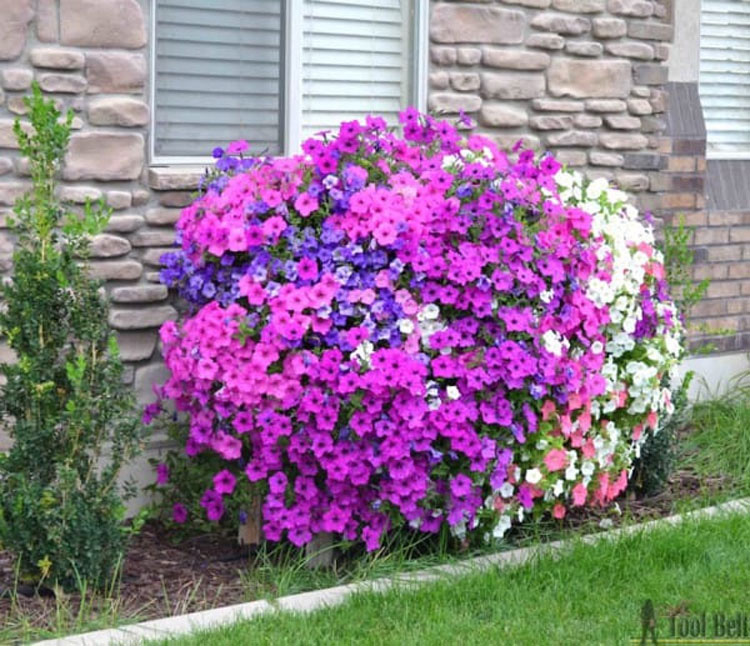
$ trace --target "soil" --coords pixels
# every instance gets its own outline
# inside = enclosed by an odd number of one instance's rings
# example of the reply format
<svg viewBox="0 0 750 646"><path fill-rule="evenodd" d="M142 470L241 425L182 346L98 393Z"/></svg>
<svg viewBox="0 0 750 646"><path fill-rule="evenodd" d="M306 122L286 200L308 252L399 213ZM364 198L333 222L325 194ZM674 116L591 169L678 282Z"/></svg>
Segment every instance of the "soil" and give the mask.
<svg viewBox="0 0 750 646"><path fill-rule="evenodd" d="M168 531L159 523L149 523L130 541L124 563L120 587L113 599L107 599L105 594L92 595L87 603L94 605L85 611L91 616L116 612L120 621L135 620L140 621L202 610L212 607L235 604L248 600L239 572L247 566L248 553L230 538L216 535L204 535L186 539L178 544L174 543ZM55 592L46 588L36 591L32 586L14 583L14 563L9 553L0 551L0 627L14 624L20 616L40 629L54 630L60 604L55 597ZM60 600L71 616L75 617L81 605L81 593L71 593ZM8 594L16 589L17 595Z"/></svg>
<svg viewBox="0 0 750 646"><path fill-rule="evenodd" d="M106 626L108 614L117 618L118 622L141 621L248 601L262 593L273 593L272 589L262 590L249 574L241 575L252 567L254 559L238 545L234 537L215 535L202 535L175 543L168 530L156 523L147 523L139 534L131 540L124 564L121 584L114 598L107 600L103 594L92 596L85 604L87 616L101 627ZM624 520L639 522L674 514L676 501L720 493L730 486L722 477L706 482L685 469L673 473L668 486L662 493L648 498L637 498L630 492L617 501L622 513L618 515L609 510L587 510L569 514L563 522L547 525L553 531L569 528L599 529L604 526L615 526ZM30 586L14 583L14 565L10 555L0 551L0 643L4 637L2 627L17 625L21 622L41 631L54 631L58 623L61 604L70 618L75 618L81 604L81 594L72 594L56 599L53 590L43 589L36 591ZM522 527L512 535L516 542L524 543L532 538ZM16 595L8 594L15 589Z"/></svg>

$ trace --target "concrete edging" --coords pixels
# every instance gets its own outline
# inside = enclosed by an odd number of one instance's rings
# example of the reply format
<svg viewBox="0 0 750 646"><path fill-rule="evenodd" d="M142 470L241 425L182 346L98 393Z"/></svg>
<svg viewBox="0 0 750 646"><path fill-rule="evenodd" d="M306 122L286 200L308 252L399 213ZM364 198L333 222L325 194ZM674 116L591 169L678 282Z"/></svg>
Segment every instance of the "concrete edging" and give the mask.
<svg viewBox="0 0 750 646"><path fill-rule="evenodd" d="M559 553L577 541L592 544L662 527L677 525L685 521L750 510L750 497L678 515L599 533L541 544L474 558L459 563L436 566L423 570L392 577L354 583L282 597L271 601L261 600L144 622L127 626L37 642L31 646L137 646L145 640L156 640L186 635L197 631L213 629L275 611L307 612L339 604L358 591L383 591L400 584L417 584L483 571L495 566L506 567L521 565L539 555Z"/></svg>

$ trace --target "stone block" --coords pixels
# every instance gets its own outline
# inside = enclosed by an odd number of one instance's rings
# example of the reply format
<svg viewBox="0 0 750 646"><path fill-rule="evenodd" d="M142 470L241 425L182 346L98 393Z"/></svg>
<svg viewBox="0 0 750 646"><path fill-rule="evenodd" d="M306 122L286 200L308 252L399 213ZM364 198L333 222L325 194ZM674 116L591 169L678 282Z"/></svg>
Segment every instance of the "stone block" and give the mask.
<svg viewBox="0 0 750 646"><path fill-rule="evenodd" d="M144 223L144 219L142 216L134 214L129 214L125 215L118 215L111 217L104 231L123 233L130 233L140 228Z"/></svg>
<svg viewBox="0 0 750 646"><path fill-rule="evenodd" d="M541 150L541 142L539 138L533 135L523 134L493 134L489 136L497 144L500 149L508 151L515 149L520 145L521 149Z"/></svg>
<svg viewBox="0 0 750 646"><path fill-rule="evenodd" d="M10 119L0 119L0 148L18 149L19 147L15 134L13 130L14 125L14 121ZM21 123L22 128L27 134L32 132L32 128L29 122L23 121Z"/></svg>
<svg viewBox="0 0 750 646"><path fill-rule="evenodd" d="M131 244L136 247L149 247L166 246L174 244L175 236L175 231L171 228L160 230L139 230L130 237Z"/></svg>
<svg viewBox="0 0 750 646"><path fill-rule="evenodd" d="M640 118L628 115L606 115L604 120L608 127L617 130L638 130L641 126L641 122Z"/></svg>
<svg viewBox="0 0 750 646"><path fill-rule="evenodd" d="M116 336L121 359L126 362L131 362L142 361L151 358L154 352L156 346L157 336L156 332L118 332Z"/></svg>
<svg viewBox="0 0 750 646"><path fill-rule="evenodd" d="M609 150L639 150L645 148L648 144L648 140L643 134L623 133L601 133L599 140L602 147Z"/></svg>
<svg viewBox="0 0 750 646"><path fill-rule="evenodd" d="M110 261L96 261L89 263L89 272L93 278L103 280L134 280L140 278L143 271L141 263L131 259L126 260Z"/></svg>
<svg viewBox="0 0 750 646"><path fill-rule="evenodd" d="M509 73L497 72L488 72L480 74L482 87L481 92L483 97L492 99L515 100L539 98L545 96L545 79L543 73L521 72Z"/></svg>
<svg viewBox="0 0 750 646"><path fill-rule="evenodd" d="M25 182L10 181L12 182L4 182L0 183L0 206L13 206L16 200L22 196L31 189L31 185Z"/></svg>
<svg viewBox="0 0 750 646"><path fill-rule="evenodd" d="M103 233L93 237L90 247L91 256L95 258L107 258L121 256L130 252L131 248L131 244L127 239L107 233Z"/></svg>
<svg viewBox="0 0 750 646"><path fill-rule="evenodd" d="M630 113L637 116L648 115L652 114L653 110L649 101L642 98L632 98L627 100L627 108Z"/></svg>
<svg viewBox="0 0 750 646"><path fill-rule="evenodd" d="M654 6L652 2L648 0L608 0L608 8L609 12L616 15L620 15L632 17L648 17L652 15L654 11Z"/></svg>
<svg viewBox="0 0 750 646"><path fill-rule="evenodd" d="M585 151L570 149L562 149L553 151L556 159L563 165L571 167L580 167L586 165L587 160L587 156Z"/></svg>
<svg viewBox="0 0 750 646"><path fill-rule="evenodd" d="M164 254L173 253L177 250L173 247L166 247L164 248L151 248L144 251L141 255L141 259L147 266L158 267L163 266L161 259Z"/></svg>
<svg viewBox="0 0 750 646"><path fill-rule="evenodd" d="M526 7L535 8L539 8L543 9L549 7L551 3L551 0L499 0L505 4L514 5L518 5Z"/></svg>
<svg viewBox="0 0 750 646"><path fill-rule="evenodd" d="M635 42L610 42L606 44L606 51L614 56L648 61L654 59L654 49L650 44Z"/></svg>
<svg viewBox="0 0 750 646"><path fill-rule="evenodd" d="M187 191L170 191L166 192L163 192L158 195L158 201L161 206L182 208L192 204L194 199L193 194Z"/></svg>
<svg viewBox="0 0 750 646"><path fill-rule="evenodd" d="M592 22L592 27L594 36L601 39L606 39L619 38L623 36L627 33L627 21L617 18L594 18Z"/></svg>
<svg viewBox="0 0 750 646"><path fill-rule="evenodd" d="M88 201L98 201L102 196L102 192L99 188L87 186L67 185L62 185L58 187L57 192L60 200L64 202L78 204L84 204Z"/></svg>
<svg viewBox="0 0 750 646"><path fill-rule="evenodd" d="M535 16L530 23L533 28L558 34L578 36L591 31L591 20L578 16L571 16L563 14L545 13L540 13Z"/></svg>
<svg viewBox="0 0 750 646"><path fill-rule="evenodd" d="M113 308L109 314L109 325L116 330L130 330L151 328L160 326L167 320L177 320L177 311L171 305L162 305L162 306L133 309L125 309Z"/></svg>
<svg viewBox="0 0 750 646"><path fill-rule="evenodd" d="M444 66L450 66L456 63L457 59L457 51L455 47L437 46L430 46L430 58L433 63Z"/></svg>
<svg viewBox="0 0 750 646"><path fill-rule="evenodd" d="M66 70L78 70L83 69L85 62L84 54L78 51L74 50L52 47L38 47L31 50L30 55L30 60L33 66L43 68Z"/></svg>
<svg viewBox="0 0 750 646"><path fill-rule="evenodd" d="M553 8L562 11L577 13L599 13L605 11L605 0L553 0L552 4Z"/></svg>
<svg viewBox="0 0 750 646"><path fill-rule="evenodd" d="M140 367L135 371L134 388L136 399L141 406L155 401L156 397L153 391L154 386L161 385L171 376L171 373L163 363L156 364Z"/></svg>
<svg viewBox="0 0 750 646"><path fill-rule="evenodd" d="M558 34L538 33L529 36L525 43L527 47L549 50L561 50L564 48L566 40Z"/></svg>
<svg viewBox="0 0 750 646"><path fill-rule="evenodd" d="M563 112L582 112L584 109L584 103L580 101L541 98L532 100L532 107L536 110L540 111Z"/></svg>
<svg viewBox="0 0 750 646"><path fill-rule="evenodd" d="M604 99L600 100L592 100L586 101L586 109L592 112L601 113L608 113L621 112L625 110L627 106L625 101L617 99Z"/></svg>
<svg viewBox="0 0 750 646"><path fill-rule="evenodd" d="M103 97L90 100L88 108L88 115L89 121L92 125L133 127L146 125L149 121L149 108L143 101L126 97Z"/></svg>
<svg viewBox="0 0 750 646"><path fill-rule="evenodd" d="M439 70L429 74L429 88L437 90L444 90L449 88L450 82L450 77L448 72L443 70Z"/></svg>
<svg viewBox="0 0 750 646"><path fill-rule="evenodd" d="M5 68L0 74L0 78L2 83L2 87L6 90L17 91L23 91L29 89L33 80L33 74L32 70L25 68Z"/></svg>
<svg viewBox="0 0 750 646"><path fill-rule="evenodd" d="M630 63L626 61L610 60L583 61L574 59L558 58L553 60L547 72L548 87L551 95L557 97L569 96L575 98L625 98L629 95L632 84L632 72Z"/></svg>
<svg viewBox="0 0 750 646"><path fill-rule="evenodd" d="M129 180L137 179L140 175L144 165L144 142L142 134L98 132L75 133L71 138L68 151L66 156L63 177L68 180L94 179L104 181Z"/></svg>
<svg viewBox="0 0 750 646"><path fill-rule="evenodd" d="M89 47L98 47L132 49L137 49L145 46L147 41L145 21L140 3L136 0L60 0L60 31L62 44Z"/></svg>
<svg viewBox="0 0 750 646"><path fill-rule="evenodd" d="M636 170L659 170L663 168L665 164L665 158L659 154L645 152L647 153L630 153L625 155L623 166L625 169Z"/></svg>
<svg viewBox="0 0 750 646"><path fill-rule="evenodd" d="M133 206L142 206L146 204L150 201L151 197L151 193L147 190L142 188L137 188L132 191L133 199ZM197 189L197 179L195 187Z"/></svg>
<svg viewBox="0 0 750 646"><path fill-rule="evenodd" d="M44 92L55 93L78 94L85 91L87 87L87 79L81 75L75 74L43 73L38 76L38 81L41 88Z"/></svg>
<svg viewBox="0 0 750 646"><path fill-rule="evenodd" d="M617 183L621 189L627 192L640 192L649 189L649 180L648 176L641 174L616 174L615 178Z"/></svg>
<svg viewBox="0 0 750 646"><path fill-rule="evenodd" d="M36 21L37 37L40 42L47 43L54 43L58 41L59 37L59 24L57 8L57 0L37 0L37 10Z"/></svg>
<svg viewBox="0 0 750 646"><path fill-rule="evenodd" d="M663 41L671 41L674 34L674 28L671 24L648 21L631 21L628 25L627 31L629 38L637 39Z"/></svg>
<svg viewBox="0 0 750 646"><path fill-rule="evenodd" d="M541 52L531 52L524 50L512 50L488 47L483 50L482 60L485 66L492 67L519 70L543 70L547 68L550 63L551 59L548 54Z"/></svg>
<svg viewBox="0 0 750 646"><path fill-rule="evenodd" d="M583 128L588 129L601 127L603 122L602 118L596 115L586 114L577 114L574 119L573 125L577 128Z"/></svg>
<svg viewBox="0 0 750 646"><path fill-rule="evenodd" d="M115 210L120 210L128 208L132 205L132 194L127 191L108 191L106 195L106 204Z"/></svg>
<svg viewBox="0 0 750 646"><path fill-rule="evenodd" d="M430 109L440 114L457 114L462 110L468 113L477 112L481 106L481 100L479 96L444 92L442 93L432 93L429 97L428 101Z"/></svg>
<svg viewBox="0 0 750 646"><path fill-rule="evenodd" d="M480 63L482 56L482 51L476 47L459 47L457 50L457 64L465 66L473 66Z"/></svg>
<svg viewBox="0 0 750 646"><path fill-rule="evenodd" d="M599 57L603 52L603 47L601 43L584 41L568 41L566 44L565 51L569 54L577 56L592 57Z"/></svg>
<svg viewBox="0 0 750 646"><path fill-rule="evenodd" d="M589 151L589 161L592 165L597 166L618 167L622 166L624 159L623 155L598 151Z"/></svg>
<svg viewBox="0 0 750 646"><path fill-rule="evenodd" d="M100 52L87 52L86 57L86 73L88 81L88 94L107 93L140 93L144 90L147 71L146 60L143 55L125 52L104 51Z"/></svg>
<svg viewBox="0 0 750 646"><path fill-rule="evenodd" d="M566 146L594 147L597 143L597 134L593 132L569 130L567 131L548 135L546 139L548 146Z"/></svg>
<svg viewBox="0 0 750 646"><path fill-rule="evenodd" d="M660 63L644 63L642 64L636 64L633 68L633 76L634 82L640 85L663 85L667 83L668 77L668 67Z"/></svg>
<svg viewBox="0 0 750 646"><path fill-rule="evenodd" d="M572 128L573 124L573 117L569 115L562 116L554 115L540 115L538 116L534 116L529 119L529 124L531 128L538 130L566 130Z"/></svg>
<svg viewBox="0 0 750 646"><path fill-rule="evenodd" d="M529 119L525 110L502 103L484 103L480 112L480 122L484 125L491 127L509 128L523 126L527 124Z"/></svg>
<svg viewBox="0 0 750 646"><path fill-rule="evenodd" d="M31 0L0 0L0 39L0 60L13 60L19 57L25 48L26 42L28 25L34 14Z"/></svg>
<svg viewBox="0 0 750 646"><path fill-rule="evenodd" d="M168 288L164 285L136 285L132 286L115 287L111 292L111 298L113 302L120 303L142 303L157 302L165 300L168 295Z"/></svg>
<svg viewBox="0 0 750 646"><path fill-rule="evenodd" d="M523 41L526 18L524 12L494 7L470 5L438 4L433 6L430 22L430 34L433 41L439 43L517 44Z"/></svg>
<svg viewBox="0 0 750 646"><path fill-rule="evenodd" d="M149 224L156 225L171 225L177 222L181 213L180 209L156 208L152 209L147 209L145 216L146 220Z"/></svg>
<svg viewBox="0 0 750 646"><path fill-rule="evenodd" d="M479 89L480 85L480 79L478 74L473 72L450 72L450 83L453 89L461 92L474 91Z"/></svg>

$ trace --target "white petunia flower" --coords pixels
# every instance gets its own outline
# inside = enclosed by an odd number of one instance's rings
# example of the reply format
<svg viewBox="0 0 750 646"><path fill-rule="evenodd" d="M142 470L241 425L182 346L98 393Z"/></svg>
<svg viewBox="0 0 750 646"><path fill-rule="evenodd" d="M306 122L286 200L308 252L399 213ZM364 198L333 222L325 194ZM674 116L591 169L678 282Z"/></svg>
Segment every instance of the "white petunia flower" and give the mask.
<svg viewBox="0 0 750 646"><path fill-rule="evenodd" d="M399 331L403 334L408 335L414 331L415 327L413 321L409 319L400 319L398 322Z"/></svg>
<svg viewBox="0 0 750 646"><path fill-rule="evenodd" d="M528 483L532 484L536 484L540 482L543 476L542 472L538 468L534 467L534 468L527 470L525 478Z"/></svg>

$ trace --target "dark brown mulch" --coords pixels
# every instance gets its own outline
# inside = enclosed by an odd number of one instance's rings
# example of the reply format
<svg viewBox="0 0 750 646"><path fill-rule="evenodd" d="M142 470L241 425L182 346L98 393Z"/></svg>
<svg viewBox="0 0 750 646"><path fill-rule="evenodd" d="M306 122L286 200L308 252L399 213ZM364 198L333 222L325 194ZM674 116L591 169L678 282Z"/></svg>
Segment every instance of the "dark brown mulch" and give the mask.
<svg viewBox="0 0 750 646"><path fill-rule="evenodd" d="M116 612L120 619L135 618L142 620L186 613L246 601L246 589L241 580L239 572L247 566L248 555L230 538L213 535L196 536L175 544L162 526L156 523L148 523L130 542L123 568L121 584L114 599L108 602L102 593L88 601L95 606L86 612L93 614ZM14 582L14 563L8 553L0 551L0 589L7 593L0 600L0 627L13 623L15 617L24 616L41 628L54 628L59 605L54 598L54 593L43 589L41 595L35 594L32 587ZM77 615L82 595L73 592L61 601L72 617ZM7 592L18 591L13 601Z"/></svg>
<svg viewBox="0 0 750 646"><path fill-rule="evenodd" d="M259 589L242 582L240 573L253 563L230 536L202 535L175 544L167 531L157 523L147 523L142 530L131 542L125 559L121 585L113 600L107 601L101 594L89 600L88 617L94 619L100 615L102 628L107 623L106 616L116 617L119 622L156 618L248 601ZM640 499L629 493L618 501L622 514L617 516L610 510L578 510L568 515L563 523L549 523L551 532L567 528L580 529L598 529L603 519L610 519L614 527L624 520L640 522L674 514L677 501L703 497L706 493L715 495L730 487L730 483L724 479L702 480L690 471L680 470L673 474L666 490L655 496ZM2 627L14 625L19 617L41 630L54 630L61 605L73 622L80 605L80 594L72 594L56 600L52 594L38 595L29 586L21 586L17 595L13 601L7 594L0 598L0 642L2 642ZM14 590L13 561L8 553L0 552L0 590ZM534 538L521 527L513 532L513 538L521 544Z"/></svg>

